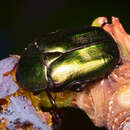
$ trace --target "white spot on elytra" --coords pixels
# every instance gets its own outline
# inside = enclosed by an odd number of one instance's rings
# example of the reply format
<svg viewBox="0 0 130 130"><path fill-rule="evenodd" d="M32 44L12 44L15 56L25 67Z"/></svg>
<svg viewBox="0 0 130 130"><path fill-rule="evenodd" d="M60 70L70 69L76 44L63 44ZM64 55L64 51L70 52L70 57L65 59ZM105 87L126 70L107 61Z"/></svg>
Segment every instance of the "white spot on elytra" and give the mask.
<svg viewBox="0 0 130 130"><path fill-rule="evenodd" d="M37 42L34 42L34 44L36 47L37 49L39 47Z"/></svg>
<svg viewBox="0 0 130 130"><path fill-rule="evenodd" d="M37 46L37 42L33 42L35 43L33 44Z"/></svg>

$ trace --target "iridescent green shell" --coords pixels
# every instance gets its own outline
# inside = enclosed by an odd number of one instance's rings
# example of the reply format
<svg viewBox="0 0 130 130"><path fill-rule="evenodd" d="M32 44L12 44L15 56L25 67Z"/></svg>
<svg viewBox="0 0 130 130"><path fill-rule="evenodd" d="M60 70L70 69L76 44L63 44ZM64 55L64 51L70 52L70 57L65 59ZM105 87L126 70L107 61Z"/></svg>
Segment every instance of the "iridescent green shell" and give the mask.
<svg viewBox="0 0 130 130"><path fill-rule="evenodd" d="M43 36L42 38L34 42L29 44L29 45L22 56L18 65L16 76L17 80L22 84L23 88L28 89L26 90L33 91L44 90L47 88L52 91L68 89L77 84L81 84L89 82L105 76L111 72L115 67L118 63L119 59L119 53L118 48L112 37L108 33L102 29L98 27L88 27L90 28L83 27L83 28L72 30L67 30L54 32ZM44 63L41 63L41 56L44 60Z"/></svg>

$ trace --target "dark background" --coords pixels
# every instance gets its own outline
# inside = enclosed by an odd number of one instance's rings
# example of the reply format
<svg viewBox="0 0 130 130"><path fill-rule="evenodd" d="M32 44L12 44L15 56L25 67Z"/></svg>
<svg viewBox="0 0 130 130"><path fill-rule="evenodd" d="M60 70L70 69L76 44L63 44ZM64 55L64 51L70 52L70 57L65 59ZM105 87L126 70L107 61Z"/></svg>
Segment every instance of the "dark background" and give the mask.
<svg viewBox="0 0 130 130"><path fill-rule="evenodd" d="M129 3L122 1L111 0L107 1L93 0L16 0L18 1L12 0L1 0L0 3L0 59L2 59L6 57L10 54L21 54L21 52L32 39L43 33L54 31L57 29L73 27L82 26L86 25L89 26L94 19L99 16L107 16L110 21L111 16L114 16L118 17L123 24L125 28L129 33L130 31L130 14Z"/></svg>
<svg viewBox="0 0 130 130"><path fill-rule="evenodd" d="M0 4L0 59L2 59L6 57L10 54L21 54L22 51L32 39L43 33L54 31L57 29L73 27L77 27L86 25L89 26L94 19L99 16L107 16L110 21L112 15L118 17L123 24L126 30L130 33L130 9L129 5L130 4L125 1L119 1L113 0L105 1L95 0L97 1L91 0L55 0L16 0L18 1L10 0L3 0ZM70 112L66 112L65 121L64 120L65 128L69 130L73 129L77 130L80 129L78 128L83 129L93 130L91 129L99 130L93 126L86 115L76 110L70 110Z"/></svg>

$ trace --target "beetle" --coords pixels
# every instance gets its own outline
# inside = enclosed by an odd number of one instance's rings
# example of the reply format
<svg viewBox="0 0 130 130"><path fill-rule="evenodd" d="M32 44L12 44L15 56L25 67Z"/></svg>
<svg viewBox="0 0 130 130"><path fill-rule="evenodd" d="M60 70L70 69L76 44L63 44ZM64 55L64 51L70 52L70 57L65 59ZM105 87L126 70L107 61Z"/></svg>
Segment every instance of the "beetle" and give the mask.
<svg viewBox="0 0 130 130"><path fill-rule="evenodd" d="M115 67L118 63L119 59L119 53L118 48L112 37L105 31L101 28L97 27L85 27L77 29L69 30L65 30L51 33L42 37L42 38L28 45L27 50L26 48L23 55L22 55L17 69L16 76L17 81L21 83L23 88L30 91L39 91L48 89L50 91L62 91L66 89L80 90L83 83L87 83L105 76L111 72Z"/></svg>
<svg viewBox="0 0 130 130"><path fill-rule="evenodd" d="M16 77L17 81L21 84L23 88L29 91L35 92L40 91L47 91L50 100L54 108L56 108L55 104L53 99L49 93L49 91L63 91L69 89L76 91L81 91L85 86L84 84L88 83L103 77L107 75L115 68L119 61L119 51L117 45L111 36L105 31L99 27L80 27L82 28L67 30L62 30L54 32L47 34L35 41L29 44L22 55L18 65L16 73Z"/></svg>

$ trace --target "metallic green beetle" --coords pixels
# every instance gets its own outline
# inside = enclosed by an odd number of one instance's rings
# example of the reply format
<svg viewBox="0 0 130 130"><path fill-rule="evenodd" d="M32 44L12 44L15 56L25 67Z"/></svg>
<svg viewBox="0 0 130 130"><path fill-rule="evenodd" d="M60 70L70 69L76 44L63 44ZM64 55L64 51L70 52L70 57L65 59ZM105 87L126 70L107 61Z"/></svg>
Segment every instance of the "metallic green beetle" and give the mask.
<svg viewBox="0 0 130 130"><path fill-rule="evenodd" d="M112 37L105 31L101 28L97 27L83 27L79 29L68 30L53 32L49 34L45 35L40 39L29 44L23 55L22 55L17 69L16 76L17 80L21 83L24 89L31 91L39 91L48 89L50 91L61 91L66 89L70 89L74 90L79 91L84 87L84 84L95 80L103 77L110 73L115 67L118 63L119 59L119 53L118 48Z"/></svg>

